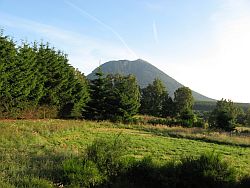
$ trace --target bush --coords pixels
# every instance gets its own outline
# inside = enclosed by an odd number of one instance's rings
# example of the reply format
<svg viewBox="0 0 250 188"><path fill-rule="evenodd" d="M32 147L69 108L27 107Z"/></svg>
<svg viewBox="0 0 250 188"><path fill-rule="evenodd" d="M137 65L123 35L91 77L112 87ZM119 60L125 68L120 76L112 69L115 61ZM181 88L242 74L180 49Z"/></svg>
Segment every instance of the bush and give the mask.
<svg viewBox="0 0 250 188"><path fill-rule="evenodd" d="M134 188L140 187L141 188L196 188L208 188L249 187L249 177L244 178L238 184L236 180L236 172L224 161L217 155L213 154L207 154L196 157L187 157L180 160L179 162L173 161L166 164L159 164L154 161L150 157L146 157L141 160L137 160L129 158L124 158L126 146L122 140L117 138L112 142L98 140L88 147L83 158L79 159L74 159L68 160L63 163L65 178L65 184L71 187L76 187L127 188L127 187Z"/></svg>
<svg viewBox="0 0 250 188"><path fill-rule="evenodd" d="M222 161L219 156L212 154L205 154L197 158L191 157L186 158L182 159L180 164L175 167L175 176L179 179L175 182L178 182L176 187L193 187L191 188L200 187L206 188L211 187L215 188L218 187L226 187L236 181L236 175L235 171L231 168L229 166L226 162Z"/></svg>
<svg viewBox="0 0 250 188"><path fill-rule="evenodd" d="M207 127L208 129L208 123L202 118L197 118L197 120L198 121L194 122L193 127L197 127L206 129Z"/></svg>
<svg viewBox="0 0 250 188"><path fill-rule="evenodd" d="M111 187L130 187L134 188L138 187L143 188L198 188L223 188L235 185L236 180L236 176L235 171L228 166L227 163L222 161L218 156L213 154L203 155L197 158L192 157L184 158L178 163L172 162L162 166L157 165L149 158L145 158L142 160L133 164L128 170L113 182Z"/></svg>
<svg viewBox="0 0 250 188"><path fill-rule="evenodd" d="M66 184L70 184L71 186L82 187L92 187L101 183L103 183L102 182L104 178L97 167L96 164L91 161L83 161L75 159L72 159L65 161L63 164L66 180L65 182Z"/></svg>
<svg viewBox="0 0 250 188"><path fill-rule="evenodd" d="M64 173L64 178L65 184L73 186L86 187L91 187L96 186L101 184L105 185L105 183L109 181L120 173L125 166L123 163L123 156L125 155L126 147L125 142L121 140L119 136L112 142L100 139L93 142L93 144L87 147L85 154L82 159L72 159L68 160L63 163Z"/></svg>

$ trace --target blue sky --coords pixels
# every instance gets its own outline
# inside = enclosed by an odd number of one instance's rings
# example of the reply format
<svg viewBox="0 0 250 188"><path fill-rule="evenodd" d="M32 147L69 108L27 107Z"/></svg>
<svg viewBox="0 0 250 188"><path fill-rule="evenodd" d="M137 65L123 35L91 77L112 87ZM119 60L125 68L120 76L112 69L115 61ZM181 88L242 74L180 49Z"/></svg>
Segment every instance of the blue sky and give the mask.
<svg viewBox="0 0 250 188"><path fill-rule="evenodd" d="M250 62L250 0L244 0L134 0L48 0L39 1L29 0L0 0L0 27L4 29L6 34L12 36L17 42L21 39L32 41L47 41L57 48L65 51L69 56L70 63L87 75L101 63L111 60L125 59L134 60L140 58L145 60L156 66L183 84L203 94L216 99L226 98L241 102L250 102L250 87L248 87L249 75L248 70Z"/></svg>

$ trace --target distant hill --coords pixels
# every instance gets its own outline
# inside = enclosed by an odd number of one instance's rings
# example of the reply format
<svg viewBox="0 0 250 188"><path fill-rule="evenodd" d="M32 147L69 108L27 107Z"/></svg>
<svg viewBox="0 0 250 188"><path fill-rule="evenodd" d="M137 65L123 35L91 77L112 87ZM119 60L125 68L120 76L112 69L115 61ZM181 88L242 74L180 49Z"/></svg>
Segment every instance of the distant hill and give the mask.
<svg viewBox="0 0 250 188"><path fill-rule="evenodd" d="M172 96L173 96L175 90L179 88L184 86L178 82L156 67L149 63L143 60L139 59L138 60L132 61L124 60L114 61L110 61L101 65L101 67L102 71L106 74L115 74L117 73L125 75L131 74L135 75L140 86L142 88L146 87L149 83L152 83L155 78L157 78L161 80L165 85L171 97ZM212 99L193 91L193 95L195 100L198 101L216 101ZM92 73L87 76L88 79L94 79L95 77L95 73L97 70L96 68Z"/></svg>

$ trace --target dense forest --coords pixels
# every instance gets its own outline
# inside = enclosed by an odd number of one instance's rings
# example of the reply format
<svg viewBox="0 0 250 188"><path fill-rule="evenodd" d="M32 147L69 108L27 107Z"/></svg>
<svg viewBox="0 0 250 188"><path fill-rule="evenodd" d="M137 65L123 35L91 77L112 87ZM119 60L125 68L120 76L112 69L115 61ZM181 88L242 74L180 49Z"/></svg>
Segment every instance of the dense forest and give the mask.
<svg viewBox="0 0 250 188"><path fill-rule="evenodd" d="M151 120L151 123L156 123L170 125L180 125L188 127L196 126L203 127L221 128L225 130L233 130L237 124L245 125L249 125L250 121L250 111L234 104L232 101L223 99L212 106L211 103L199 103L195 106L199 108L209 109L208 112L193 110L194 105L194 101L191 90L187 87L182 87L176 90L173 97L168 94L168 90L160 79L156 79L150 84L144 88L140 88L138 84L135 76L131 75L126 76L117 74L113 75L104 75L100 67L95 74L95 79L89 80L78 70L70 65L67 55L51 46L47 43L39 43L35 42L31 44L23 42L19 45L12 39L1 32L0 39L0 118L81 118L97 120L123 121L127 122L140 121L140 119L133 116L137 114L149 115L159 118Z"/></svg>

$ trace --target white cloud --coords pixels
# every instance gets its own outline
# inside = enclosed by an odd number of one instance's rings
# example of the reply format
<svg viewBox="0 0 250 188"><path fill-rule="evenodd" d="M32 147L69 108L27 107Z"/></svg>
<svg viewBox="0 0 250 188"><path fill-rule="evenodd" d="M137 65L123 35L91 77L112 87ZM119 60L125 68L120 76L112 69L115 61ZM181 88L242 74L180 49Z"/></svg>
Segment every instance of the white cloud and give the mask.
<svg viewBox="0 0 250 188"><path fill-rule="evenodd" d="M153 28L153 34L155 43L158 44L159 42L158 33L158 31L155 20L153 23L152 30Z"/></svg>
<svg viewBox="0 0 250 188"><path fill-rule="evenodd" d="M135 59L134 55L123 46L124 45L113 43L99 39L93 38L86 35L77 33L52 26L35 22L30 20L23 19L12 16L6 14L0 13L0 24L8 29L10 27L16 29L23 36L28 39L32 36L37 40L44 39L45 42L49 41L52 45L68 54L69 60L72 65L80 70L86 74L89 74L92 70L98 66L100 61L103 63L110 60L123 59Z"/></svg>

